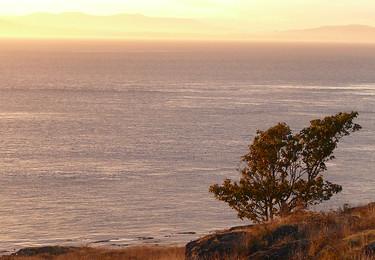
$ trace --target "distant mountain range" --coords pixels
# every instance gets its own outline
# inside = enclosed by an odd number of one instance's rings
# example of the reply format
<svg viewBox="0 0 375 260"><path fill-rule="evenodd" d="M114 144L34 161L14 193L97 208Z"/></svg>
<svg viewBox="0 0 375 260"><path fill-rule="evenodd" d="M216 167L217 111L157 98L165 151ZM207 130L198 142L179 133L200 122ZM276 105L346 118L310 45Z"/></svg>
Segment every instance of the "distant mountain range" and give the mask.
<svg viewBox="0 0 375 260"><path fill-rule="evenodd" d="M143 15L133 14L123 14L108 16L97 16L71 12L59 14L39 13L23 16L4 16L0 17L0 37L15 38L101 38L106 39L110 38L129 39L195 39L207 40L214 39L267 41L271 40L282 41L303 41L326 42L371 42L375 43L375 27L360 25L328 26L303 30L256 33L252 33L250 27L242 26L250 29L246 30L227 25L219 24L212 21L197 20L191 19L147 17Z"/></svg>
<svg viewBox="0 0 375 260"><path fill-rule="evenodd" d="M274 35L280 39L291 39L301 41L307 41L340 42L375 42L375 27L368 26L362 25L346 25L342 26L327 26L316 28L301 30L296 30L277 33L278 34Z"/></svg>
<svg viewBox="0 0 375 260"><path fill-rule="evenodd" d="M215 25L191 19L149 17L141 15L123 14L108 16L97 16L78 13L64 13L60 14L36 13L25 16L16 16L0 17L0 36L5 37L31 37L52 38L56 37L61 38L139 38L173 38L180 37L185 38L210 37L214 37L220 34L223 29Z"/></svg>

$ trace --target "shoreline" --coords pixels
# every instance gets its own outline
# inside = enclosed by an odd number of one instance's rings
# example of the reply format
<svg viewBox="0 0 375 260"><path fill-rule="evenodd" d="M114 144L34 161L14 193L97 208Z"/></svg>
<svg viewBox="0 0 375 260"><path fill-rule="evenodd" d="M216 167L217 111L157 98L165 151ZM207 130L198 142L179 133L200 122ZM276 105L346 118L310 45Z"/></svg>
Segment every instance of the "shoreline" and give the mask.
<svg viewBox="0 0 375 260"><path fill-rule="evenodd" d="M54 246L32 247L20 249L16 252L9 255L4 255L0 256L0 260L33 260L56 259L60 260L75 259L148 259L150 256L154 259L185 259L185 246L161 246L152 245L148 246L131 246L127 248L118 249L114 249L103 247L74 247Z"/></svg>
<svg viewBox="0 0 375 260"><path fill-rule="evenodd" d="M323 212L306 211L302 210L294 213L286 217L262 224L238 226L223 230L197 238L184 245L180 244L168 245L139 245L122 248L96 247L75 247L53 246L24 248L10 255L0 256L0 260L36 260L53 259L57 260L78 259L102 260L125 259L152 259L156 260L175 259L197 260L202 259L212 260L217 259L302 259L308 257L315 259L370 259L375 258L375 202L364 206L350 207L345 205L337 211Z"/></svg>
<svg viewBox="0 0 375 260"><path fill-rule="evenodd" d="M0 250L0 260L4 258L1 257L14 256L18 256L20 251L22 256L26 252L36 252L34 253L43 252L60 252L62 249L62 252L80 251L89 249L91 251L102 251L111 252L126 251L140 248L153 249L180 248L184 248L187 243L191 240L184 242L179 242L161 243L156 241L152 242L147 242L147 240L152 238L147 237L143 241L145 242L124 244L120 245L116 244L110 244L110 239L106 240L97 241L88 243L56 243L25 246L15 247L11 249L7 250ZM195 237L196 240L199 236Z"/></svg>
<svg viewBox="0 0 375 260"><path fill-rule="evenodd" d="M79 247L69 246L51 246L23 248L9 255L0 256L0 260L20 260L53 259L59 260L74 259L86 259L99 260L106 259L110 260L115 259L177 259L195 260L204 259L210 260L219 259L253 259L303 259L307 256L316 259L370 259L375 258L375 203L370 203L364 206L350 207L346 205L336 211L322 212L306 211L302 210L285 217L267 223L239 226L215 232L195 239L186 244L153 244L131 245L121 248L114 248L105 246L93 247L83 246Z"/></svg>

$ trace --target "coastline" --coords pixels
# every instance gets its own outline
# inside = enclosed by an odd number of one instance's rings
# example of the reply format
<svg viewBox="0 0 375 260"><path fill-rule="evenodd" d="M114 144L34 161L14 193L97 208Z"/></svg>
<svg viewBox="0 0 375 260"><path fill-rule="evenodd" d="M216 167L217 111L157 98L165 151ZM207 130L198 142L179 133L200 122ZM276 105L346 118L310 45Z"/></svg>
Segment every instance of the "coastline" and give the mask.
<svg viewBox="0 0 375 260"><path fill-rule="evenodd" d="M22 249L13 254L0 256L0 260L37 260L54 259L58 260L79 259L117 259L171 259L185 259L185 246L148 246L134 246L122 249L99 248L89 247L73 247L51 246L27 248Z"/></svg>
<svg viewBox="0 0 375 260"><path fill-rule="evenodd" d="M308 256L317 259L370 259L375 258L375 202L364 206L350 207L346 205L336 211L324 212L300 211L286 217L268 223L234 227L226 230L219 231L202 237L183 245L150 245L130 246L126 248L116 249L101 247L68 247L56 246L29 248L24 248L13 254L1 256L0 260L18 260L55 259L59 260L74 259L161 259L185 259L189 260L210 259L301 259Z"/></svg>

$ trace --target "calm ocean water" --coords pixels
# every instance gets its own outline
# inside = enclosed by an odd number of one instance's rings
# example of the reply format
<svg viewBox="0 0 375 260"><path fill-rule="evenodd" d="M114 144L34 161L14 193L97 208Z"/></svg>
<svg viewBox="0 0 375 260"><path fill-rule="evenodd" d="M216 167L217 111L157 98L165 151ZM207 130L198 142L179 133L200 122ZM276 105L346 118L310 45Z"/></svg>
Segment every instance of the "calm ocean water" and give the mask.
<svg viewBox="0 0 375 260"><path fill-rule="evenodd" d="M375 46L353 45L234 44L112 43L0 42L0 249L11 251L20 247L50 244L110 245L115 246L144 243L183 243L214 230L247 223L237 220L235 212L208 193L208 186L227 178L238 178L237 167L257 129L265 129L280 121L285 121L297 130L307 125L310 119L332 114L341 111L359 110L363 130L345 139L336 151L337 159L329 165L328 178L344 186L344 191L319 209L336 208L344 203L361 204L375 200Z"/></svg>

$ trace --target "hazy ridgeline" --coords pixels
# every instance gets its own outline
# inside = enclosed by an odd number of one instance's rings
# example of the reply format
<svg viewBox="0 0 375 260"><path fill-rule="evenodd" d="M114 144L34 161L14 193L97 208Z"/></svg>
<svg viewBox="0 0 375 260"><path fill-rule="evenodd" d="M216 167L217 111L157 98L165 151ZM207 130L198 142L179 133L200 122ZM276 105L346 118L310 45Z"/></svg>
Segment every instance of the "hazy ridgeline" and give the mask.
<svg viewBox="0 0 375 260"><path fill-rule="evenodd" d="M375 73L375 47L370 45L246 44L181 43L61 42L17 42L3 41L0 45L0 159L1 167L0 184L0 247L7 249L31 245L50 244L90 243L116 245L150 242L166 243L185 242L209 231L240 224L234 212L208 194L208 185L222 181L224 177L236 178L240 156L244 154L257 128L265 129L279 121L285 121L297 130L306 125L310 119L345 111L357 110L360 115L358 122L363 126L361 132L341 143L335 154L337 158L329 167L328 178L343 186L343 192L322 207L336 207L345 203L359 204L374 201L375 183L373 176L375 143Z"/></svg>

